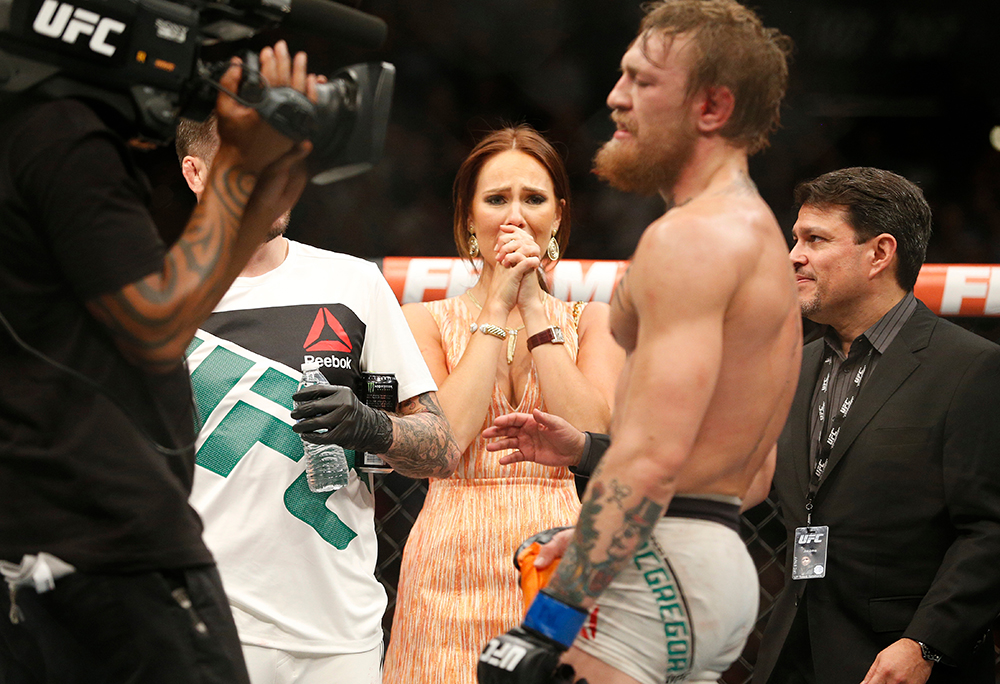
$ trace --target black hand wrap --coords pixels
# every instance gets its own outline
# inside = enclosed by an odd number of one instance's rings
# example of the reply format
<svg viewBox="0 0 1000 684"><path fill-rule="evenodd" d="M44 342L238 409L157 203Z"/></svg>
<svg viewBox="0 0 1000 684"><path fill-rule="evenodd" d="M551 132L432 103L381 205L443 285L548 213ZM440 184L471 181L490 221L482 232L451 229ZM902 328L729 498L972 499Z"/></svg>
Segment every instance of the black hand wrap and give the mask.
<svg viewBox="0 0 1000 684"><path fill-rule="evenodd" d="M480 657L477 669L478 684L575 684L586 684L586 680L574 680L575 672L571 665L559 664L560 655L569 648L587 616L587 612L564 603L541 591L532 604L521 627L517 627L491 640L484 649Z"/></svg>
<svg viewBox="0 0 1000 684"><path fill-rule="evenodd" d="M371 408L360 402L350 388L336 385L313 385L297 392L292 397L296 405L290 416L298 421L292 428L307 441L319 444L336 444L347 449L384 455L392 445L393 435L391 420L384 411Z"/></svg>

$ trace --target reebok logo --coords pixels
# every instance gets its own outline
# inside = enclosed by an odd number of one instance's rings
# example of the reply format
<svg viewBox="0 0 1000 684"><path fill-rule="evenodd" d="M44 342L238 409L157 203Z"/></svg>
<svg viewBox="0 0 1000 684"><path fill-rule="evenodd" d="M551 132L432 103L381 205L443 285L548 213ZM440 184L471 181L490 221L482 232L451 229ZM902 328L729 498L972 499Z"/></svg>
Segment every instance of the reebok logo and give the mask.
<svg viewBox="0 0 1000 684"><path fill-rule="evenodd" d="M91 35L88 45L91 51L109 57L115 54L117 47L106 42L110 34L122 34L127 27L124 23L108 17L102 17L97 13L56 0L45 0L40 9L32 25L34 31L46 37L59 38L65 43L74 44L81 35Z"/></svg>
<svg viewBox="0 0 1000 684"><path fill-rule="evenodd" d="M311 328L303 345L303 349L310 352L331 351L350 353L352 349L351 342L342 325L326 307L321 307L317 313Z"/></svg>
<svg viewBox="0 0 1000 684"><path fill-rule="evenodd" d="M313 362L318 363L320 367L335 368L350 370L352 366L350 357L317 356L307 355L303 355L303 362L309 363Z"/></svg>

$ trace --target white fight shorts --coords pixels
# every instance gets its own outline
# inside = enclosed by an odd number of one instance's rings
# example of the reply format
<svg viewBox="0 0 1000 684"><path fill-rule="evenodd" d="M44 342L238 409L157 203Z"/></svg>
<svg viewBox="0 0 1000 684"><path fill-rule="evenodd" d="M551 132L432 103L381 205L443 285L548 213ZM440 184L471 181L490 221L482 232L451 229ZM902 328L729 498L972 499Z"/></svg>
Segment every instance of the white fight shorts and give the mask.
<svg viewBox="0 0 1000 684"><path fill-rule="evenodd" d="M646 544L601 595L573 646L645 684L660 684L677 682L715 684L741 652L757 617L759 590L756 568L739 535L739 499L731 497L684 497L675 497Z"/></svg>

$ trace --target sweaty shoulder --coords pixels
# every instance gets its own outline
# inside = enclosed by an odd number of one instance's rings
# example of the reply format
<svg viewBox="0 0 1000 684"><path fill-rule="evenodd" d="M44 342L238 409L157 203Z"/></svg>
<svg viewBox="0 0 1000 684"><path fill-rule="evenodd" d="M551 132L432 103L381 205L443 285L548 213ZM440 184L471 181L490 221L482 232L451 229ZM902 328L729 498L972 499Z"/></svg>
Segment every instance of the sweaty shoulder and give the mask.
<svg viewBox="0 0 1000 684"><path fill-rule="evenodd" d="M684 274L701 282L711 282L712 290L719 293L732 292L753 267L766 244L781 240L780 229L764 203L759 200L720 201L706 197L672 209L649 226L641 238L636 253L636 260L648 263L651 272L658 278L672 276L667 271Z"/></svg>
<svg viewBox="0 0 1000 684"><path fill-rule="evenodd" d="M704 196L676 210L678 219L682 220L700 233L704 239L712 241L719 251L720 258L738 259L743 258L752 260L762 247L780 242L782 251L788 253L776 219L768 206L756 192Z"/></svg>
<svg viewBox="0 0 1000 684"><path fill-rule="evenodd" d="M732 329L743 327L772 331L785 327L795 306L794 277L785 241L773 215L756 193L737 192L699 198L669 211L649 227L640 241L630 274L632 300L641 309L644 298L652 310L669 311L672 318L702 319L706 317L741 323ZM657 307L656 303L668 297L669 307Z"/></svg>

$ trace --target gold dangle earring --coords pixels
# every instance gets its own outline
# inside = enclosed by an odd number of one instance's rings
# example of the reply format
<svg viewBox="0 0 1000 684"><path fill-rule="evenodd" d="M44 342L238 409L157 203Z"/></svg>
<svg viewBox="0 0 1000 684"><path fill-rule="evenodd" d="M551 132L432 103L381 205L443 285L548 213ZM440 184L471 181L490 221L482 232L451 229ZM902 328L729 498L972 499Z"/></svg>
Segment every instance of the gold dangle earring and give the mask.
<svg viewBox="0 0 1000 684"><path fill-rule="evenodd" d="M473 233L471 233L468 242L468 250L471 257L474 258L478 257L480 253L477 236Z"/></svg>
<svg viewBox="0 0 1000 684"><path fill-rule="evenodd" d="M554 233L550 238L546 252L550 260L554 262L560 258L560 249Z"/></svg>

